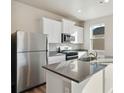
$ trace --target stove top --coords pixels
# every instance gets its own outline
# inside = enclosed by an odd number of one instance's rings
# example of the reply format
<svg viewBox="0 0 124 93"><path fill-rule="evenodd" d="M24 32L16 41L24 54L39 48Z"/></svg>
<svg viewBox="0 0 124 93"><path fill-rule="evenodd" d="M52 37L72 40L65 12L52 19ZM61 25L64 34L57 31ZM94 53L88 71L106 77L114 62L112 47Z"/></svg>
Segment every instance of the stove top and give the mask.
<svg viewBox="0 0 124 93"><path fill-rule="evenodd" d="M66 54L66 60L77 59L78 57L78 52L76 51L64 51L61 53Z"/></svg>

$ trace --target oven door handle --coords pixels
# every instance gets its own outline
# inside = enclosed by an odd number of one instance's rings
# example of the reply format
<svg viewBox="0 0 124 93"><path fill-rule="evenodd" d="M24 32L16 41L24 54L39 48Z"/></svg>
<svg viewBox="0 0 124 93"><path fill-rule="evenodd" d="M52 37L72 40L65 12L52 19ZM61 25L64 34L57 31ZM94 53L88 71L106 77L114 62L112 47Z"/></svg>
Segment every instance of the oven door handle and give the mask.
<svg viewBox="0 0 124 93"><path fill-rule="evenodd" d="M67 58L78 57L78 55L73 55L75 56L67 56Z"/></svg>

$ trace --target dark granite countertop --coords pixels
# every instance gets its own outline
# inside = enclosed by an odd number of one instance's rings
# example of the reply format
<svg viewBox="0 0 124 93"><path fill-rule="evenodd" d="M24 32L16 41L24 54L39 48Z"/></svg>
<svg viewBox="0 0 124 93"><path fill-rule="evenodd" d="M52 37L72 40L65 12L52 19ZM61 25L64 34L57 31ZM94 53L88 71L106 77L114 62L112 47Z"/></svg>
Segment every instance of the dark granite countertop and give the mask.
<svg viewBox="0 0 124 93"><path fill-rule="evenodd" d="M49 51L49 57L55 56L59 56L64 55L66 54L60 53L59 53L56 51Z"/></svg>
<svg viewBox="0 0 124 93"><path fill-rule="evenodd" d="M89 51L86 49L73 49L71 50L63 50L66 51Z"/></svg>
<svg viewBox="0 0 124 93"><path fill-rule="evenodd" d="M73 51L89 51L86 49L76 49Z"/></svg>
<svg viewBox="0 0 124 93"><path fill-rule="evenodd" d="M45 69L57 74L62 76L66 78L76 82L79 83L84 80L96 73L101 70L105 68L107 65L102 64L98 63L93 63L80 61L76 59L77 60L72 60L66 61L59 63L52 64L44 66L42 67Z"/></svg>
<svg viewBox="0 0 124 93"><path fill-rule="evenodd" d="M57 51L49 51L49 57L56 56L64 55L65 54L60 52L59 54ZM66 50L64 51L69 52L72 51L70 52L82 51L89 51L85 49L75 49L73 50Z"/></svg>

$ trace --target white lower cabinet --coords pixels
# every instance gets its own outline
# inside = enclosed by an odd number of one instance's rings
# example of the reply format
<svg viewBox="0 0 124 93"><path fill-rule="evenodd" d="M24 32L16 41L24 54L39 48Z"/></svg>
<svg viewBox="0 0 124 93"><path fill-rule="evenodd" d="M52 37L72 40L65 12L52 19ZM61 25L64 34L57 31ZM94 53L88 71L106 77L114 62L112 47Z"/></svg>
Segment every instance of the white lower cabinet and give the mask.
<svg viewBox="0 0 124 93"><path fill-rule="evenodd" d="M54 56L48 57L48 64L52 64L61 62L65 61L66 57L65 59L65 55L62 55L58 56Z"/></svg>
<svg viewBox="0 0 124 93"><path fill-rule="evenodd" d="M85 80L79 83L72 81L61 76L49 71L48 70L46 74L47 78L47 93L113 93L112 86L113 88L112 83L113 85L112 80L113 82L112 77L112 64L108 65L105 69L98 72ZM54 87L53 85L54 83Z"/></svg>
<svg viewBox="0 0 124 93"><path fill-rule="evenodd" d="M112 93L113 89L113 64L111 64L107 66L105 70L105 93Z"/></svg>
<svg viewBox="0 0 124 93"><path fill-rule="evenodd" d="M85 80L79 83L72 81L61 76L49 71L46 71L46 76L47 90L46 88L47 93L103 93L103 71L100 71L92 76L93 77L88 78Z"/></svg>
<svg viewBox="0 0 124 93"><path fill-rule="evenodd" d="M103 71L99 71L99 72L95 74L91 77L85 80L78 84L79 83L72 82L72 88L71 86L72 92L70 93L103 93Z"/></svg>

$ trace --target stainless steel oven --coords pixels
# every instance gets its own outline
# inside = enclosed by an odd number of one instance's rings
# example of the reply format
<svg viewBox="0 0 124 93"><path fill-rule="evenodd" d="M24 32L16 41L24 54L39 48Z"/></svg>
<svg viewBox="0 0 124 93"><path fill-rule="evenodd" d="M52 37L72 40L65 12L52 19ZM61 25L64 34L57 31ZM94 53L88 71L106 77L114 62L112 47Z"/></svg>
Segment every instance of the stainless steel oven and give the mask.
<svg viewBox="0 0 124 93"><path fill-rule="evenodd" d="M77 59L78 57L78 53L76 52L69 52L71 53L67 53L66 56L66 60L68 60Z"/></svg>
<svg viewBox="0 0 124 93"><path fill-rule="evenodd" d="M77 59L78 57L78 52L76 51L66 51L66 50L61 53L66 54L66 60L68 60Z"/></svg>

